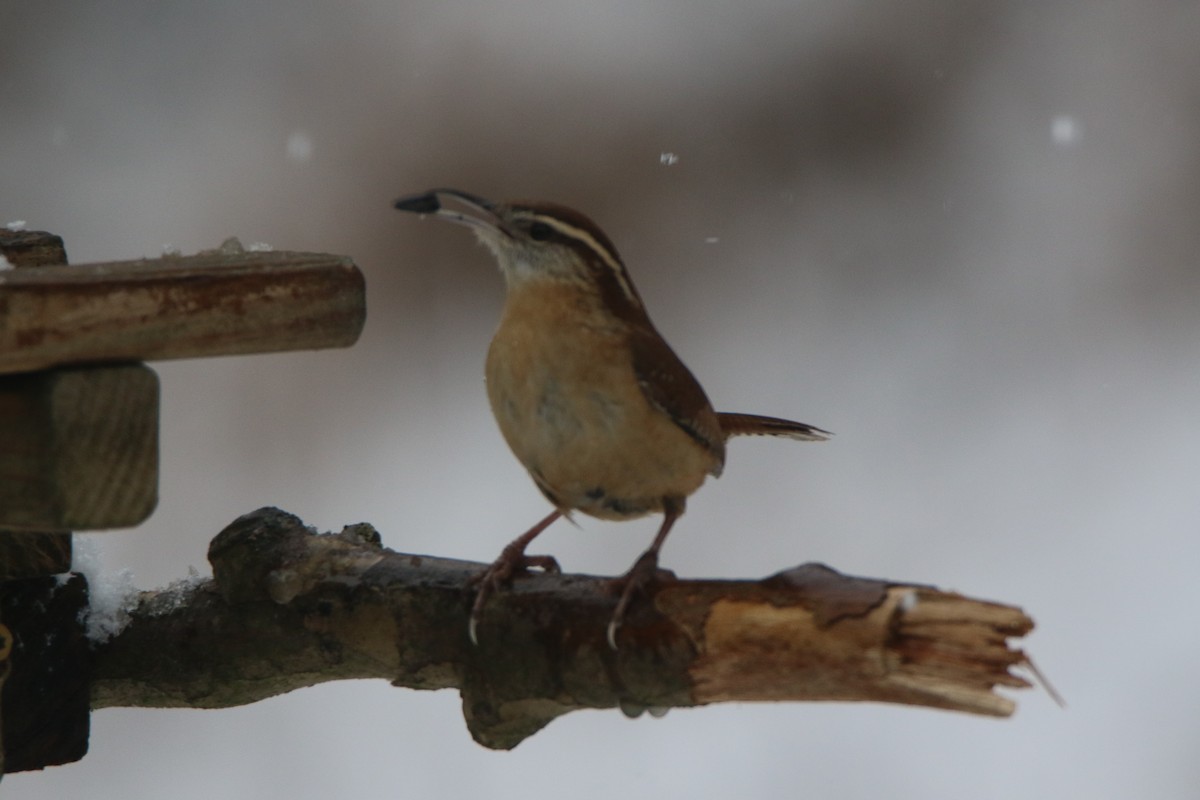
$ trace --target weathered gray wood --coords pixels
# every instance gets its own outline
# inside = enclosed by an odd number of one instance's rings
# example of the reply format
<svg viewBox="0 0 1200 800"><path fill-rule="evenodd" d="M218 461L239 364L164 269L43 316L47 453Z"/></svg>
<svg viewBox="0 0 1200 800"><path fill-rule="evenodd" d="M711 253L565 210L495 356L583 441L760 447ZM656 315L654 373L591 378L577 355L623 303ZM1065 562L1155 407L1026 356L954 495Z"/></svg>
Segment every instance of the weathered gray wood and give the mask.
<svg viewBox="0 0 1200 800"><path fill-rule="evenodd" d="M0 228L0 251L11 266L19 268L32 266L65 265L68 261L62 237L43 231L14 231Z"/></svg>
<svg viewBox="0 0 1200 800"><path fill-rule="evenodd" d="M362 274L350 259L336 255L282 252L215 252L193 256L69 266L37 267L0 271L0 374L24 372L66 364L167 359L349 346L357 339L365 320L365 292Z"/></svg>
<svg viewBox="0 0 1200 800"><path fill-rule="evenodd" d="M374 528L363 522L324 536L279 509L264 508L235 520L210 542L212 577L141 594L125 629L95 650L91 706L222 707L245 704L324 681L375 678L418 689L459 688L469 729L478 742L492 748L511 748L555 718L577 709L619 707L627 713L721 702L847 700L903 703L996 716L1012 715L1016 704L995 689L1031 686L1017 671L1033 668L1026 654L1008 642L1031 631L1034 622L1019 609L921 585L846 576L820 564L806 564L757 581L679 580L663 575L639 597L621 629L618 651L608 646L605 631L619 597L608 578L548 573L522 574L489 601L477 646L468 639L468 615L485 565L386 550Z"/></svg>
<svg viewBox="0 0 1200 800"><path fill-rule="evenodd" d="M0 377L0 509L0 528L37 531L103 529L136 525L150 514L157 501L159 390L157 375L143 364L102 367L77 367Z"/></svg>

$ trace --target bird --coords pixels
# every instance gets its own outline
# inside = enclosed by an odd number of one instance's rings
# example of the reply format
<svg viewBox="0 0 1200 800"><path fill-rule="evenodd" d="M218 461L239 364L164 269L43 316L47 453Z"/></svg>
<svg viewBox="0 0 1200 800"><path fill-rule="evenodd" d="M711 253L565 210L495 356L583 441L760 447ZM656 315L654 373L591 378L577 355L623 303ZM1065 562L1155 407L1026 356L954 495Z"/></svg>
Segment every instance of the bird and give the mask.
<svg viewBox="0 0 1200 800"><path fill-rule="evenodd" d="M461 190L442 188L405 196L394 201L394 209L466 225L495 257L506 284L505 304L486 356L485 373L489 404L505 441L554 510L510 543L480 577L468 624L469 640L478 644L478 626L488 598L530 567L558 571L553 557L526 555L528 545L557 519L577 512L605 520L626 520L660 513L663 520L650 546L619 581L621 593L606 630L607 643L616 650L619 631L634 597L655 581L662 544L685 509L686 499L709 478L722 475L728 438L746 435L768 435L822 442L832 434L809 424L754 414L716 412L701 385L656 329L620 255L605 232L582 213L557 203L525 201L494 202Z"/></svg>

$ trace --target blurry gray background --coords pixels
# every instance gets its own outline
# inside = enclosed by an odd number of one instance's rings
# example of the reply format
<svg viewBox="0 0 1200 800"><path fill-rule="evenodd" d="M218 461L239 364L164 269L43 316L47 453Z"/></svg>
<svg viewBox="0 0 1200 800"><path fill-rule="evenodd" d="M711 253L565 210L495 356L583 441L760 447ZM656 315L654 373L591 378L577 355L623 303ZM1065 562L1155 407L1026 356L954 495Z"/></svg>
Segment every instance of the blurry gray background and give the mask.
<svg viewBox="0 0 1200 800"><path fill-rule="evenodd" d="M0 5L0 217L61 234L75 263L216 247L223 238L352 255L367 274L370 316L361 342L350 350L163 363L162 485L158 512L138 530L95 534L109 570L131 569L146 589L205 568L206 544L232 518L265 504L279 505L324 530L370 520L395 549L488 561L547 508L496 432L483 394L482 359L503 298L491 259L464 231L397 214L390 200L432 186L454 186L486 196L552 199L585 210L615 239L660 328L722 408L792 416L838 433L828 445L736 441L724 477L701 490L664 552L664 564L687 576L757 577L812 559L852 573L927 582L1023 606L1039 623L1027 646L1070 703L1063 712L1040 691L1020 693L1018 715L1005 721L878 705L725 705L630 722L615 711L570 714L510 753L490 753L469 741L454 692L418 693L371 682L324 685L244 708L220 711L103 710L94 715L90 754L79 764L4 779L4 799L83 797L573 797L1193 797L1200 780L1200 637L1196 627L1200 358L1200 7L1193 3L791 2L183 2L41 3ZM587 519L552 529L540 543L570 570L617 573L647 544L657 520L615 525Z"/></svg>

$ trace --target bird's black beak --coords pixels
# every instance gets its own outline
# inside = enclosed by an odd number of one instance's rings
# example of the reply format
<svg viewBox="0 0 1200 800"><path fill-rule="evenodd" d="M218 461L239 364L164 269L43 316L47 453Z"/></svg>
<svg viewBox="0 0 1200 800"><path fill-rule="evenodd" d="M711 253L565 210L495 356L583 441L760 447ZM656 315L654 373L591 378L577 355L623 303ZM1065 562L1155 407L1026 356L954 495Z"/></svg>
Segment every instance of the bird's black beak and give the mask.
<svg viewBox="0 0 1200 800"><path fill-rule="evenodd" d="M393 202L393 207L398 210L425 215L429 215L477 228L482 228L502 233L508 237L512 235L498 212L497 204L472 194L458 190L442 188L402 197Z"/></svg>

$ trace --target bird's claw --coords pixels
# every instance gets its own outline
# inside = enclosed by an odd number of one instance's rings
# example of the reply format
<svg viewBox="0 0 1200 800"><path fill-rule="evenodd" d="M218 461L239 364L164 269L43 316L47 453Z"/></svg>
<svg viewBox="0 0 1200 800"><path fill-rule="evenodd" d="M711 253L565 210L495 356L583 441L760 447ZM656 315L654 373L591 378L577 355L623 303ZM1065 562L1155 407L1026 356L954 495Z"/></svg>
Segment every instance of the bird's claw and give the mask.
<svg viewBox="0 0 1200 800"><path fill-rule="evenodd" d="M536 568L545 574L561 574L561 568L555 557L548 555L534 555L532 556L523 556L523 562L520 566L519 571L527 571L531 568Z"/></svg>
<svg viewBox="0 0 1200 800"><path fill-rule="evenodd" d="M518 551L511 551L507 547L498 559L473 580L479 585L470 615L468 625L468 636L473 645L478 645L478 623L487 600L495 591L510 583L515 575L526 572L531 568L535 568L547 574L561 574L561 568L556 559L549 555L526 555Z"/></svg>
<svg viewBox="0 0 1200 800"><path fill-rule="evenodd" d="M623 584L620 598L606 629L606 638L609 645L614 651L618 649L616 637L618 631L623 624L626 613L633 597L655 581L658 576L658 557L656 552L648 551L641 556L619 582Z"/></svg>

